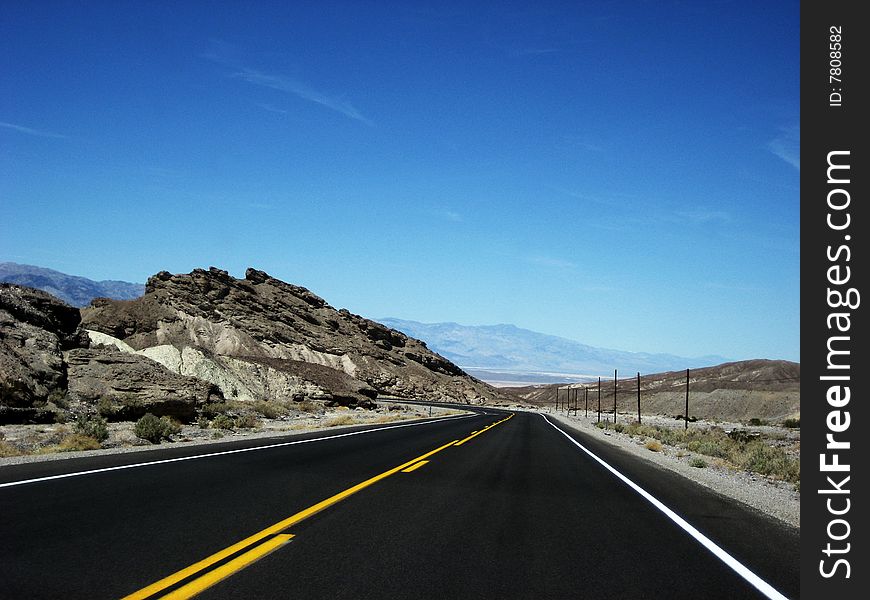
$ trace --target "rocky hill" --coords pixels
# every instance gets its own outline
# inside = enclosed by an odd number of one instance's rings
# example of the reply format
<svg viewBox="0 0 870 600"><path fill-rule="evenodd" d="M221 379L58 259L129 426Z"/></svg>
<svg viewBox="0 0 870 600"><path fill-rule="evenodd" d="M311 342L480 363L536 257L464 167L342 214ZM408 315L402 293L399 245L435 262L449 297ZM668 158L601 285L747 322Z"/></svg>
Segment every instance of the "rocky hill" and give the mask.
<svg viewBox="0 0 870 600"><path fill-rule="evenodd" d="M54 412L70 407L100 407L100 413L119 420L135 418L147 412L170 415L189 422L209 402L312 402L370 407L378 395L395 395L407 398L484 403L500 398L498 391L471 377L416 339L344 310L336 310L309 290L274 279L262 271L248 269L245 279L236 279L223 270L212 268L177 276L164 271L148 279L144 296L133 300L98 299L80 311L38 290L3 283L0 292L0 422L49 420Z"/></svg>
<svg viewBox="0 0 870 600"><path fill-rule="evenodd" d="M747 421L754 419L775 422L800 417L800 363L761 359L726 363L716 366L691 370L689 379L690 415L701 419L721 421ZM676 416L685 414L686 371L682 370L641 376L641 414ZM566 397L565 384L514 388L501 388L503 392L534 405L552 407L555 403L557 386L563 402ZM637 380L631 377L617 380L617 411L635 415L637 403ZM581 385L572 383L571 388L576 388L582 412L584 405L584 388L588 388L590 410L597 409L598 392L596 383ZM613 412L613 381L611 377L602 381L601 403L602 411Z"/></svg>
<svg viewBox="0 0 870 600"><path fill-rule="evenodd" d="M112 280L96 281L83 277L70 275L47 268L10 262L0 262L0 282L13 283L45 291L75 307L87 306L93 298L102 297L121 299L134 299L144 294L144 285L140 284Z"/></svg>

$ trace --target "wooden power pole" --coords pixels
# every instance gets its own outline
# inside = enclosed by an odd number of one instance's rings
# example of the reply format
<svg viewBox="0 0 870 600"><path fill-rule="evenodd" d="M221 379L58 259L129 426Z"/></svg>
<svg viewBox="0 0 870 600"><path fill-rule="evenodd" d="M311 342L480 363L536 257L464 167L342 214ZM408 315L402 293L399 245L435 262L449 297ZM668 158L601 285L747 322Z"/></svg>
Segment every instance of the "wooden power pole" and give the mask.
<svg viewBox="0 0 870 600"><path fill-rule="evenodd" d="M638 424L641 424L641 408L640 403L641 399L640 392L640 374L638 371L637 376L637 406L638 420Z"/></svg>

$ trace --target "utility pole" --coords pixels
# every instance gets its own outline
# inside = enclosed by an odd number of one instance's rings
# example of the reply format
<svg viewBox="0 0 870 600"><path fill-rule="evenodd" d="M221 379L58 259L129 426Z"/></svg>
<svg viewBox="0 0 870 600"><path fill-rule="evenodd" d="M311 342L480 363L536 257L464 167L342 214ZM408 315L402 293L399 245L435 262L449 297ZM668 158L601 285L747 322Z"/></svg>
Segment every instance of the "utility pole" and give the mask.
<svg viewBox="0 0 870 600"><path fill-rule="evenodd" d="M685 430L687 430L689 421L689 370L687 367L686 374L686 385L685 408Z"/></svg>
<svg viewBox="0 0 870 600"><path fill-rule="evenodd" d="M585 398L585 414L584 416L588 418L588 387L584 386Z"/></svg>
<svg viewBox="0 0 870 600"><path fill-rule="evenodd" d="M614 425L615 425L617 421L617 371L615 368L614 373L614 409L613 407Z"/></svg>
<svg viewBox="0 0 870 600"><path fill-rule="evenodd" d="M638 420L638 424L641 424L641 419L640 396L640 374L638 371L637 376L637 404Z"/></svg>
<svg viewBox="0 0 870 600"><path fill-rule="evenodd" d="M601 418L601 378L599 375L598 382L598 418L597 422L599 422L600 424Z"/></svg>

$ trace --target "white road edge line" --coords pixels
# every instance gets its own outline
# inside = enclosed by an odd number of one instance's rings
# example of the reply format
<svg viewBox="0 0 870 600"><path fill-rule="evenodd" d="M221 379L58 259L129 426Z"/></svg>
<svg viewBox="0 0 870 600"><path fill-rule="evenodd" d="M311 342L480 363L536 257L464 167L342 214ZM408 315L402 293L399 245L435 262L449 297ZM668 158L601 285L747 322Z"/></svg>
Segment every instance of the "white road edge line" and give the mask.
<svg viewBox="0 0 870 600"><path fill-rule="evenodd" d="M0 488L11 487L47 481L114 471L200 459L276 448L341 438L399 428L424 425L471 417L475 415L461 415L459 416L447 417L435 420L393 425L371 429L302 440L287 442L202 454L123 465L61 474L4 483L0 483Z"/></svg>
<svg viewBox="0 0 870 600"><path fill-rule="evenodd" d="M773 600L787 600L787 598L711 540L660 501L577 441L567 433L549 420L545 415L541 415L545 421L561 433L570 441L634 490L663 513L681 528L749 583L767 597Z"/></svg>

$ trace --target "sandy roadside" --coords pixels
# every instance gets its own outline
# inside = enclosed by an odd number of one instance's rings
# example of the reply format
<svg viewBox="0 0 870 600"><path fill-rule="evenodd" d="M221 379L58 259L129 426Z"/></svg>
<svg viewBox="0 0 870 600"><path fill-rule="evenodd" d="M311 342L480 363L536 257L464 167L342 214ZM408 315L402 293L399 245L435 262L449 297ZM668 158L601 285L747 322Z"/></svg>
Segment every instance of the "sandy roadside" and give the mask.
<svg viewBox="0 0 870 600"><path fill-rule="evenodd" d="M531 411L540 412L560 424L567 425L628 452L639 458L659 465L707 487L717 493L742 503L753 509L779 520L793 527L800 528L800 493L794 490L791 484L748 472L733 470L707 457L708 466L704 468L691 466L690 461L696 455L678 448L665 445L659 453L647 449L643 440L619 433L612 429L602 430L595 426L595 417L569 416L562 414L551 414L545 411Z"/></svg>
<svg viewBox="0 0 870 600"><path fill-rule="evenodd" d="M258 427L250 429L218 430L190 425L184 425L180 433L172 436L173 440L152 444L133 435L133 423L109 423L110 436L101 449L69 452L47 452L51 445L71 431L71 425L27 425L5 426L1 428L7 443L42 446L42 452L0 458L0 466L112 454L131 453L174 447L182 447L255 439L288 437L296 434L335 430L342 427L361 425L390 425L428 418L456 416L465 412L459 409L432 407L431 414L427 406L391 402L380 405L378 409L369 411L329 410L319 414L298 415L284 419L261 419Z"/></svg>

